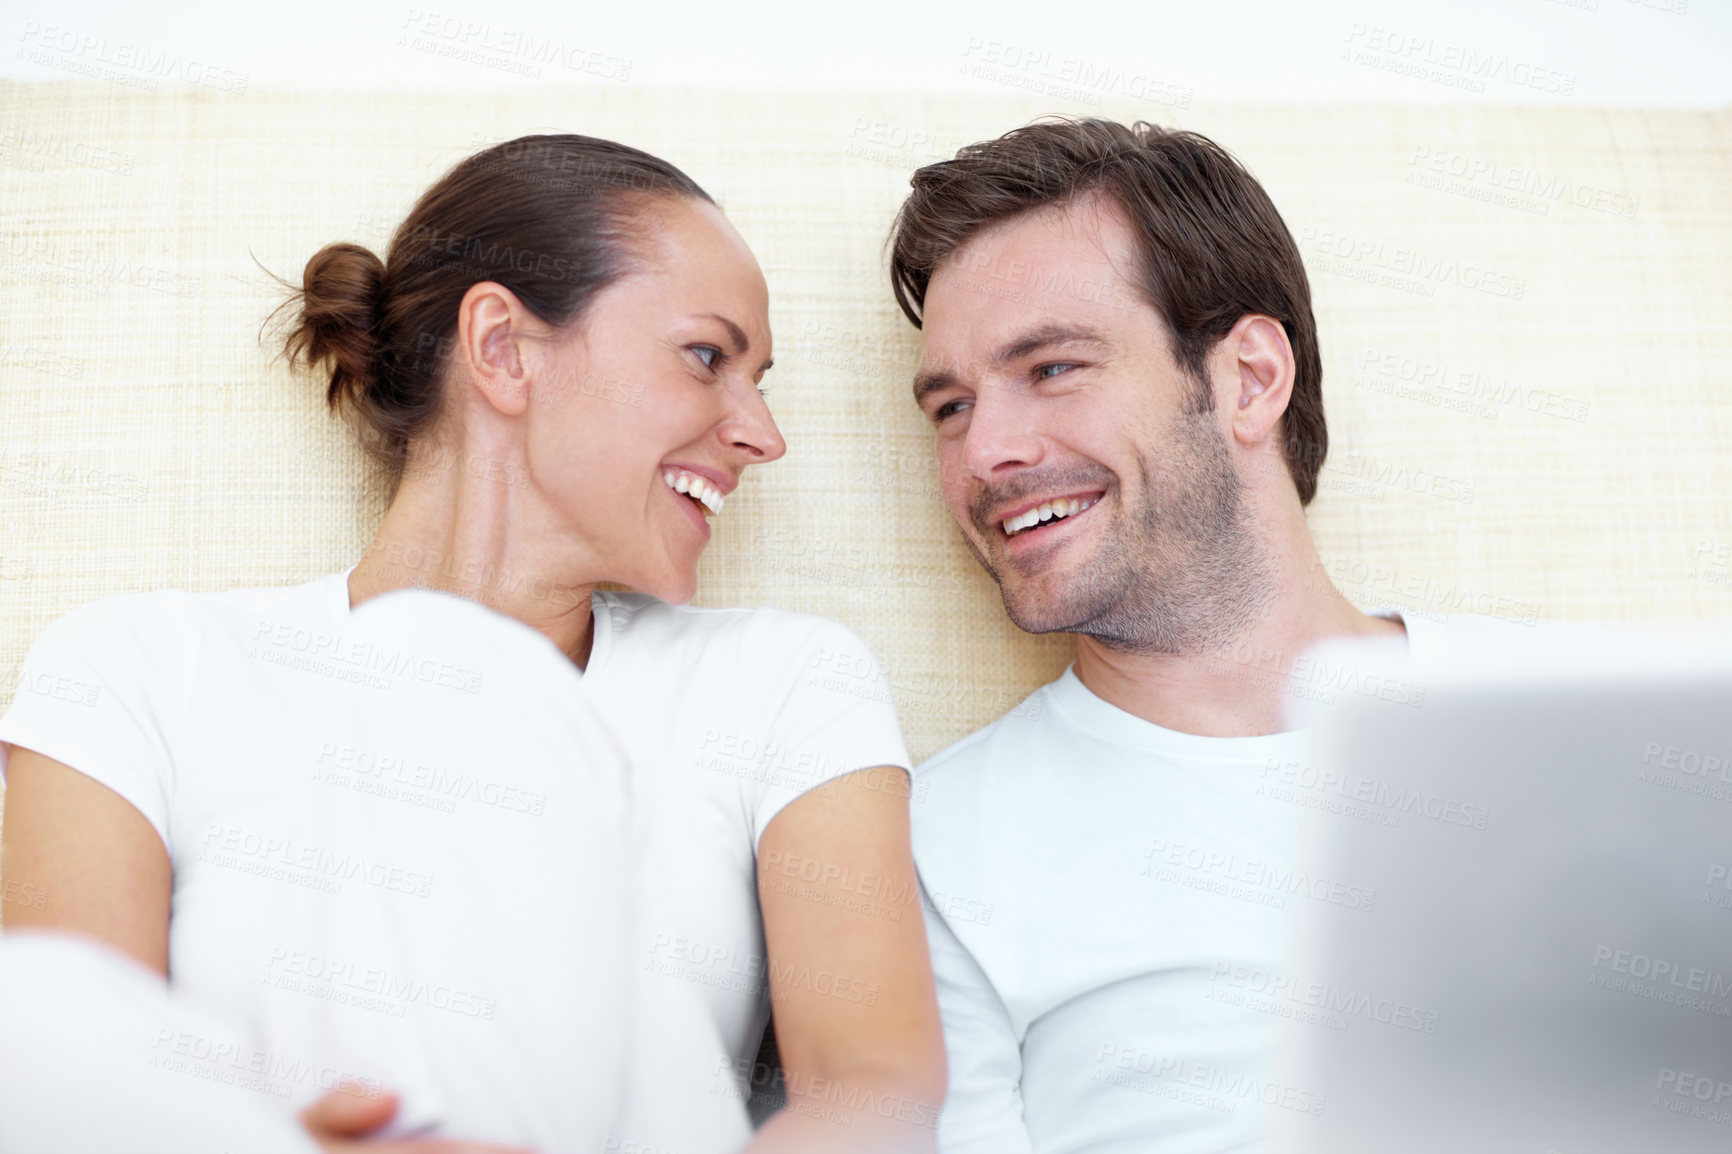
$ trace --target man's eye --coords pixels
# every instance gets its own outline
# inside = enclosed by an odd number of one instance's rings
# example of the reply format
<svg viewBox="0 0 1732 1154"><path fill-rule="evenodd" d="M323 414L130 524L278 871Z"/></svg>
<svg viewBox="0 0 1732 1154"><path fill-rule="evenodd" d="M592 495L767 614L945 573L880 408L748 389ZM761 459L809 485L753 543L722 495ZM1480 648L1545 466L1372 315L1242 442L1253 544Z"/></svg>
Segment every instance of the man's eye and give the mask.
<svg viewBox="0 0 1732 1154"><path fill-rule="evenodd" d="M1037 370L1037 376L1042 379L1048 379L1076 366L1070 363L1057 363L1040 366Z"/></svg>
<svg viewBox="0 0 1732 1154"><path fill-rule="evenodd" d="M936 422L940 422L962 411L969 404L965 400L956 400L941 405L934 411L932 419Z"/></svg>
<svg viewBox="0 0 1732 1154"><path fill-rule="evenodd" d="M689 347L704 364L706 368L714 368L723 355L720 349L713 346L695 345Z"/></svg>

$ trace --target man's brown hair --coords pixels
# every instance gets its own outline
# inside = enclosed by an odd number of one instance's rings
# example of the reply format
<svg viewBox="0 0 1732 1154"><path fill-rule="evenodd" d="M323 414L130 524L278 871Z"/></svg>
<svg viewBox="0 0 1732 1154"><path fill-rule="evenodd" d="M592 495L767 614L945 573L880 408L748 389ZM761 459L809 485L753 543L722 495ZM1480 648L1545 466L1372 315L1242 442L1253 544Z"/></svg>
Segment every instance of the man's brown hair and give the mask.
<svg viewBox="0 0 1732 1154"><path fill-rule="evenodd" d="M1024 212L1064 204L1093 193L1109 195L1128 217L1138 240L1140 293L1166 322L1178 363L1198 384L1197 408L1214 408L1204 369L1208 352L1247 313L1267 314L1282 323L1296 359L1296 375L1284 421L1284 456L1302 504L1310 503L1328 446L1321 391L1322 369L1307 277L1295 242L1263 188L1228 152L1201 134L1092 118L1041 121L961 149L955 159L924 166L911 177L912 193L899 212L891 235L891 271L896 301L916 327L921 327L925 294L934 268L981 229Z"/></svg>

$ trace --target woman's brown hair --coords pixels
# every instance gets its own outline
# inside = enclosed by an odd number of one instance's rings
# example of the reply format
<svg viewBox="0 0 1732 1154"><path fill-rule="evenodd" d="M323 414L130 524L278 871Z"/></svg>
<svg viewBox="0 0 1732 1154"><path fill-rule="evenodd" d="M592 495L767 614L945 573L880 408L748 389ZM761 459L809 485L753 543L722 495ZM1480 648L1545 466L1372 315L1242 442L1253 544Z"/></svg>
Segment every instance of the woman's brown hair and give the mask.
<svg viewBox="0 0 1732 1154"><path fill-rule="evenodd" d="M492 146L458 163L421 196L390 242L384 261L360 244L335 243L318 250L306 264L301 283L282 307L295 311L282 347L292 366L328 366L327 405L352 421L368 454L385 469L392 490L401 476L410 440L427 429L441 408L444 365L454 337L460 300L473 284L491 280L512 291L537 318L555 327L578 321L594 296L630 270L634 216L650 197L687 197L714 203L707 193L677 167L637 149L605 140L570 134L526 136Z"/></svg>
<svg viewBox="0 0 1732 1154"><path fill-rule="evenodd" d="M1025 125L996 139L963 147L955 159L924 166L911 177L912 192L897 216L890 240L892 282L897 303L917 328L934 268L981 229L1029 210L1059 205L1098 191L1110 196L1132 222L1139 249L1141 295L1165 320L1177 361L1198 385L1197 408L1214 407L1205 372L1207 352L1247 313L1268 314L1283 325L1296 360L1296 375L1284 421L1284 458L1303 505L1312 499L1328 445L1321 388L1322 368L1306 272L1292 236L1263 188L1229 153L1201 134L1169 130L1142 121L1129 126L1101 119L1058 120Z"/></svg>

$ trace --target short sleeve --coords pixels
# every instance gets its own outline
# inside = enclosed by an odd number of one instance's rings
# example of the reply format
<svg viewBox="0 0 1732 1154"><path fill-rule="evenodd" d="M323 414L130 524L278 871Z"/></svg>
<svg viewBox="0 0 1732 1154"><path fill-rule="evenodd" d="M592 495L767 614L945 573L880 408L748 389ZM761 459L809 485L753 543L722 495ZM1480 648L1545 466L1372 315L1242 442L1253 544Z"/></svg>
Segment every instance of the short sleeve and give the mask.
<svg viewBox="0 0 1732 1154"><path fill-rule="evenodd" d="M172 609L171 593L113 596L71 611L41 633L26 655L13 699L0 721L0 775L5 775L12 746L24 747L58 761L108 786L141 812L169 848L169 805L174 779L173 739L185 710L197 644L196 630Z"/></svg>
<svg viewBox="0 0 1732 1154"><path fill-rule="evenodd" d="M936 909L922 884L921 896L928 942L947 1051L948 1090L938 1129L939 1148L946 1154L1026 1154L1032 1143L1024 1124L1021 1091L1021 1048L1008 1012L983 970Z"/></svg>
<svg viewBox="0 0 1732 1154"><path fill-rule="evenodd" d="M762 684L787 686L771 717L769 739L775 771L755 779L752 803L754 845L784 806L807 791L856 770L892 766L911 773L911 764L896 714L887 676L871 649L851 629L826 619L794 614L775 614L768 623L783 636L779 644L754 643L747 662L757 665L773 653L779 669L764 669ZM908 782L901 774L887 788L906 793Z"/></svg>

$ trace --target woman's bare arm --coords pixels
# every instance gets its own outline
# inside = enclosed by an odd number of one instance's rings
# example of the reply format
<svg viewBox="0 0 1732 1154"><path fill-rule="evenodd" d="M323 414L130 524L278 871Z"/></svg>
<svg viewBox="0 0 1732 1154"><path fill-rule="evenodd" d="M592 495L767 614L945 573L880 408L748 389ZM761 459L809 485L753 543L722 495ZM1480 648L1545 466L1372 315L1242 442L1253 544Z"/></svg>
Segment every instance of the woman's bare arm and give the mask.
<svg viewBox="0 0 1732 1154"><path fill-rule="evenodd" d="M5 928L44 928L84 933L117 948L166 979L173 868L162 840L146 818L113 789L51 758L17 746L9 758L3 829L0 833L0 875L13 893L28 885L44 898L39 904L5 903L1 916Z"/></svg>
<svg viewBox="0 0 1732 1154"><path fill-rule="evenodd" d="M851 773L790 803L772 820L759 845L758 883L768 949L772 1005L789 1104L760 1131L749 1149L754 1154L787 1151L917 1152L935 1150L936 1118L945 1095L945 1055L910 842L907 773L899 768L883 767Z"/></svg>

